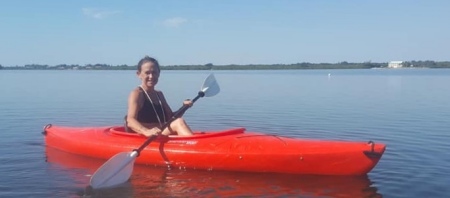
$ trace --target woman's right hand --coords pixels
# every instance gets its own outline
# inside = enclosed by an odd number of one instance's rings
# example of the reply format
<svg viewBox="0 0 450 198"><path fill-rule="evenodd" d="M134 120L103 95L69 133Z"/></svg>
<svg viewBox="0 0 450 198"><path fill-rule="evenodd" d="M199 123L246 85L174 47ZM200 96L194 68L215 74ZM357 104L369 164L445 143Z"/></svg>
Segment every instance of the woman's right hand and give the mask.
<svg viewBox="0 0 450 198"><path fill-rule="evenodd" d="M142 135L147 136L145 137L149 137L153 135L157 135L161 134L162 130L157 127L152 127L154 128L144 130L142 133Z"/></svg>

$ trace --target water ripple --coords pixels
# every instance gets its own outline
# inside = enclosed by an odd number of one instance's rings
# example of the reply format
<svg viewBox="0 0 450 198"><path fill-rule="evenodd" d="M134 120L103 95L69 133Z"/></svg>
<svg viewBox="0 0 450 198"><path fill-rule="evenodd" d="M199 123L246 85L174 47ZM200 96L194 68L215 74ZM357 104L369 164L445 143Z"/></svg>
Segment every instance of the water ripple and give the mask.
<svg viewBox="0 0 450 198"><path fill-rule="evenodd" d="M149 167L136 167L130 182L118 188L97 192L99 197L255 197L447 197L450 193L450 175L448 150L450 150L450 105L450 70L396 70L280 71L217 71L216 77L221 87L221 93L213 98L202 98L185 114L185 118L194 130L217 130L243 126L249 131L254 131L300 138L364 141L373 140L387 145L386 151L379 163L365 178L310 177L306 176L254 174L212 171L174 170ZM126 111L126 97L129 91L139 83L131 71L2 71L0 83L15 86L0 86L0 93L8 93L0 97L0 152L0 172L2 176L0 183L0 197L81 197L91 174L105 161L75 157L61 153L52 158L45 147L41 130L48 123L71 126L96 126L121 125ZM159 85L173 109L177 109L183 100L195 95L200 84L209 71L166 71ZM40 89L29 89L30 83ZM327 77L332 72L332 78Z"/></svg>

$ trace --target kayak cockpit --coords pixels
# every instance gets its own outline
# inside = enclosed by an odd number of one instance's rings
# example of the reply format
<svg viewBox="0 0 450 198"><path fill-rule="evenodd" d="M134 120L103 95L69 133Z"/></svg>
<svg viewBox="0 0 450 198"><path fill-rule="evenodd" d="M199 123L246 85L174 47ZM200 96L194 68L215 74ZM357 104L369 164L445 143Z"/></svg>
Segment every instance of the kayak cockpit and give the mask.
<svg viewBox="0 0 450 198"><path fill-rule="evenodd" d="M216 131L202 132L198 131L194 132L194 135L190 136L183 136L171 135L170 134L169 139L174 139L178 140L185 139L195 139L204 138L215 137L226 136L230 135L243 134L244 133L246 129L244 128L232 128L234 129L229 129L220 131ZM126 132L124 127L123 126L120 126L116 127L112 127L107 129L106 132L108 132L112 134L113 135L131 137L135 137L142 138L143 136L137 133L133 132Z"/></svg>

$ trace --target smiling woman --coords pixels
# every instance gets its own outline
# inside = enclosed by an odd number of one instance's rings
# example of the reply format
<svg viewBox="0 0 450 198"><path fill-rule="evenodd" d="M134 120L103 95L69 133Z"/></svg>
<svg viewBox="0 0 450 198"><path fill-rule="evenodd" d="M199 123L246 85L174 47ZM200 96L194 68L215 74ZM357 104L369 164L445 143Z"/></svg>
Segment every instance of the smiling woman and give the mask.
<svg viewBox="0 0 450 198"><path fill-rule="evenodd" d="M128 100L128 109L125 126L140 134L144 135L148 137L157 134L167 135L172 134L176 134L184 136L188 136L193 134L192 131L182 117L178 118L171 123L170 126L165 129L161 128L174 114L167 102L161 90L156 90L155 87L158 82L161 70L158 61L152 57L146 56L139 61L137 68L137 76L141 81L141 85L131 91ZM182 105L191 106L193 104L190 100L185 100Z"/></svg>

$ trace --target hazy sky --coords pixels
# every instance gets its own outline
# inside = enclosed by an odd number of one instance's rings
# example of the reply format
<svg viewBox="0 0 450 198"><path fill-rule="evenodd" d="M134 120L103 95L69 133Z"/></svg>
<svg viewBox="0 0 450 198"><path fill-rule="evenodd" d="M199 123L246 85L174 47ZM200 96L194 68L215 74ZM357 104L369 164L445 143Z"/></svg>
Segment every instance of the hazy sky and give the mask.
<svg viewBox="0 0 450 198"><path fill-rule="evenodd" d="M325 62L334 63L343 61L354 62L386 62L392 60L432 60L439 61L450 60L450 1L446 0L347 0L228 0L224 1L202 0L155 1L145 0L11 0L0 2L0 65L7 66L31 64L89 64L103 63L115 65L123 64L134 65L146 54L158 59L162 65L176 65L212 63L216 65L235 64L281 63L285 64L301 62Z"/></svg>

